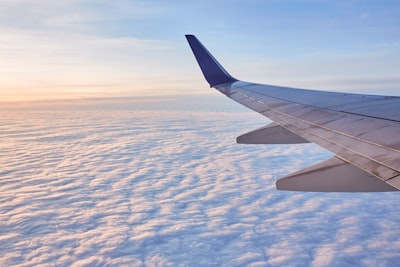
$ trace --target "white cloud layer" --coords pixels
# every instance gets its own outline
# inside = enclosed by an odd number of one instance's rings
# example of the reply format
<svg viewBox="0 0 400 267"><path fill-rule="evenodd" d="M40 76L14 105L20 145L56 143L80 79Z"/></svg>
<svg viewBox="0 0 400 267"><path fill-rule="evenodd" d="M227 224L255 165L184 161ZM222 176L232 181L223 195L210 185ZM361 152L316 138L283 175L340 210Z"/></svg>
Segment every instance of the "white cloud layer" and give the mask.
<svg viewBox="0 0 400 267"><path fill-rule="evenodd" d="M276 191L273 182L283 175L329 157L329 153L311 144L295 146L253 146L235 145L234 140L236 135L260 126L263 120L252 119L251 114L242 112L180 112L102 111L29 112L3 111L0 120L0 192L0 266L7 266L223 266L396 266L400 260L400 230L397 226L400 216L397 205L400 195L396 193L360 194L318 193L300 193Z"/></svg>

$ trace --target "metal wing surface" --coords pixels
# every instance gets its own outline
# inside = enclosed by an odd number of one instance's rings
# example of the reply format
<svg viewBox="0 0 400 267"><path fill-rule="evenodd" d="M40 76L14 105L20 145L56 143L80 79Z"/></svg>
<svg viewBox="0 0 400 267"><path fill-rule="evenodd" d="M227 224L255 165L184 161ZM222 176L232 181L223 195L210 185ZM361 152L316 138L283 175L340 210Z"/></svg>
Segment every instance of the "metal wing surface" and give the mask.
<svg viewBox="0 0 400 267"><path fill-rule="evenodd" d="M194 35L186 35L189 44L206 79L210 85L228 97L245 106L271 119L274 123L248 133L237 138L238 143L257 144L292 144L308 142L315 143L335 154L333 158L286 176L277 180L276 185L277 189L285 190L327 192L371 192L394 191L400 190L400 97L342 93L300 89L269 85L264 85L237 80L230 75L198 40Z"/></svg>

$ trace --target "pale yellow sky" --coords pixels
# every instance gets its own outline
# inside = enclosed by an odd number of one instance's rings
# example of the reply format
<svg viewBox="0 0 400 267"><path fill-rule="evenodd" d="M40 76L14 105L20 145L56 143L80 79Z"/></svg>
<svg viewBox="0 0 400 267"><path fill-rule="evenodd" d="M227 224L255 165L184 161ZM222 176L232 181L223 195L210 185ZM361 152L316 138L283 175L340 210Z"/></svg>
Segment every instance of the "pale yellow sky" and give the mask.
<svg viewBox="0 0 400 267"><path fill-rule="evenodd" d="M178 72L184 70L173 57L177 51L172 42L153 40L142 40L131 38L104 38L74 34L74 35L60 33L50 37L46 35L47 31L16 30L13 34L0 33L0 53L4 59L0 61L0 97L2 101L20 101L57 98L72 98L92 96L125 95L139 95L148 94L161 89L170 90L174 93L184 85L191 84L187 76L180 77ZM199 75L193 75L194 80L200 79ZM174 68L170 67L170 62L174 62Z"/></svg>
<svg viewBox="0 0 400 267"><path fill-rule="evenodd" d="M198 93L209 89L183 36L188 33L196 34L233 76L240 79L262 83L313 89L351 91L381 94L399 94L400 74L398 5L386 6L369 2L363 7L343 3L339 6L329 2L314 6L312 10L301 5L286 5L279 2L238 1L228 7L224 1L212 3L215 12L209 13L211 2L175 1L162 2L158 1L97 1L7 0L0 3L0 102L91 97L110 97Z"/></svg>

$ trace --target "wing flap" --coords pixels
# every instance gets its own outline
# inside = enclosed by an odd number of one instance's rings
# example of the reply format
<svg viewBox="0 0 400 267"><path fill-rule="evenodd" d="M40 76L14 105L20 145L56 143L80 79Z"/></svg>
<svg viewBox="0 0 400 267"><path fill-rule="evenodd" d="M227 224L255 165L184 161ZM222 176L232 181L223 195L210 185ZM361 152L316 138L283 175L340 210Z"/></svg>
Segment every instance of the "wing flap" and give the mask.
<svg viewBox="0 0 400 267"><path fill-rule="evenodd" d="M277 189L282 190L301 191L324 192L376 192L397 191L399 190L356 167L336 157L334 157L327 160L289 175L279 179L276 182Z"/></svg>
<svg viewBox="0 0 400 267"><path fill-rule="evenodd" d="M400 175L397 176L387 181L386 182L392 186L396 188L400 188Z"/></svg>
<svg viewBox="0 0 400 267"><path fill-rule="evenodd" d="M237 143L242 144L289 144L310 143L306 140L274 122L266 126L249 132L237 137Z"/></svg>
<svg viewBox="0 0 400 267"><path fill-rule="evenodd" d="M236 92L245 98L236 101L260 113L276 122L283 127L307 140L315 143L321 146L356 166L374 175L378 178L385 181L390 179L400 174L399 150L392 146L385 145L388 139L393 145L393 140L399 141L399 127L396 122L373 118L326 109L319 108L302 104L286 101L269 96L271 90L275 90L275 87L249 84L244 82L239 81L231 85L229 89L224 87L222 91L228 96ZM366 134L378 130L382 134L378 140L365 139L364 136L369 136ZM345 125L352 124L351 128Z"/></svg>

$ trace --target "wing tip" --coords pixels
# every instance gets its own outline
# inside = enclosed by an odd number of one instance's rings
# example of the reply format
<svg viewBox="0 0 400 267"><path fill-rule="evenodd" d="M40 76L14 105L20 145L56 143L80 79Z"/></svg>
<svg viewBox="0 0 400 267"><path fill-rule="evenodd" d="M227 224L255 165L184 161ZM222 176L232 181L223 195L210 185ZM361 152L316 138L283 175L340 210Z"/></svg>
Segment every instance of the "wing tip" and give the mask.
<svg viewBox="0 0 400 267"><path fill-rule="evenodd" d="M219 84L227 83L231 83L237 81L237 79L233 78L223 67L197 38L194 34L184 34L199 65L205 78L210 85L212 87Z"/></svg>

